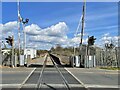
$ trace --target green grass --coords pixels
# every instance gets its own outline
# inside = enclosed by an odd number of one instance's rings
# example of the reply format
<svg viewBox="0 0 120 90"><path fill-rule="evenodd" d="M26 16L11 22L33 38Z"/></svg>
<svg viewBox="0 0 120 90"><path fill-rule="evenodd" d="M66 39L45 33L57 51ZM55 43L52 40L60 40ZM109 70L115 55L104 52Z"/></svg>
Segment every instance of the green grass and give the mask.
<svg viewBox="0 0 120 90"><path fill-rule="evenodd" d="M104 69L111 70L120 70L120 67L100 67L100 69Z"/></svg>

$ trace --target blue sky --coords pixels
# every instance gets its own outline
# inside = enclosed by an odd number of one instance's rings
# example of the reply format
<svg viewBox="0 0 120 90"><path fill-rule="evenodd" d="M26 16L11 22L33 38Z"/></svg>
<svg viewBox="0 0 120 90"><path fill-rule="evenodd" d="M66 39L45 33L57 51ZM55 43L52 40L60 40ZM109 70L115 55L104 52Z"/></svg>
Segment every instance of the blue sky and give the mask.
<svg viewBox="0 0 120 90"><path fill-rule="evenodd" d="M25 18L29 18L30 20L28 24L25 26L29 26L32 25L33 24L38 26L39 28L38 32L43 32L45 33L45 30L49 28L52 29L53 35L54 31L53 30L55 29L56 32L54 33L57 33L55 37L57 37L59 31L62 31L62 33L63 37L55 39L58 40L62 38L64 39L62 41L66 39L66 41L63 41L65 42L70 41L67 44L67 46L73 46L69 44L80 42L79 41L78 37L76 40L75 38L74 35L76 31L78 24L80 18L82 14L82 7L83 3L81 2L44 2L21 2L20 5L20 12L22 17ZM101 44L100 41L105 39L105 37L109 38L110 40L113 36L114 37L116 38L118 34L118 3L114 2L87 2L86 5L85 27L85 32L84 30L85 36L84 35L85 42L88 35L90 36L94 35L97 39L96 41L96 45L100 45ZM17 3L15 2L3 2L2 5L2 23L3 27L6 23L17 21ZM42 49L44 45L43 44L45 43L48 47L47 49L55 45L40 40L39 39L41 35L42 34L38 35L36 33L36 36L38 36L37 41L32 38L33 37L36 38L35 35L31 35L30 34L31 30L30 32L26 31L28 35L28 39L27 39L30 45L33 46L33 44L36 44L36 47ZM17 28L13 28L16 30L9 30L8 32L12 31L14 33L16 42L17 44ZM64 46L65 46L65 43L61 42L56 42L58 43ZM57 23L59 28L58 33L57 31ZM49 34L47 34L48 38L50 37L51 38ZM21 36L22 34L22 27L21 29ZM34 31L38 31L37 30L33 30L33 32L34 34ZM53 38L52 36L52 41L54 41ZM53 29L52 26L56 28ZM33 39L29 40L29 38L31 38ZM64 33L63 29L64 30L66 31ZM77 42L74 42L75 39ZM47 30L47 32L51 32L49 31ZM73 40L74 41L71 41L69 40ZM29 27L31 28L33 26ZM45 46L44 49L46 49ZM67 31L66 29L67 26ZM68 38L63 38L66 37ZM32 40L32 44L31 42Z"/></svg>

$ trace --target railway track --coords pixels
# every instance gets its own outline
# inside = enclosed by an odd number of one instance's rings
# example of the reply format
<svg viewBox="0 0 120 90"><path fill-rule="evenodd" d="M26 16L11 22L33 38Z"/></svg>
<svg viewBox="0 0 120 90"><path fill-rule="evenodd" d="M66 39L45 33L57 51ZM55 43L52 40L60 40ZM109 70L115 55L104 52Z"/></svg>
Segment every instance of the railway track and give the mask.
<svg viewBox="0 0 120 90"><path fill-rule="evenodd" d="M55 56L51 54L47 54L45 57L43 66L41 67L36 67L26 79L20 86L17 90L88 90L77 80L65 69L61 65L57 65L60 64L60 63ZM46 65L48 56L50 58L53 63L53 66L50 66ZM12 88L11 90L13 90Z"/></svg>

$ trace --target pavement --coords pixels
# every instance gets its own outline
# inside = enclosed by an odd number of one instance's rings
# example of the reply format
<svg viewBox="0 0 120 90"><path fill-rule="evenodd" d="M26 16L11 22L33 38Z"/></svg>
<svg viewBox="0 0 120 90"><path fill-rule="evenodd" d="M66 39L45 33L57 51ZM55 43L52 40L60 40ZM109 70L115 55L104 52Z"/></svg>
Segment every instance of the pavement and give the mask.
<svg viewBox="0 0 120 90"><path fill-rule="evenodd" d="M110 89L115 90L113 89L118 90L119 86L118 84L120 83L118 83L119 77L118 79L119 74L118 71L114 70L106 70L94 68L87 69L85 68L66 68L67 71L81 83L87 88L93 88L91 89L96 88L102 89L100 88L104 89L102 88Z"/></svg>

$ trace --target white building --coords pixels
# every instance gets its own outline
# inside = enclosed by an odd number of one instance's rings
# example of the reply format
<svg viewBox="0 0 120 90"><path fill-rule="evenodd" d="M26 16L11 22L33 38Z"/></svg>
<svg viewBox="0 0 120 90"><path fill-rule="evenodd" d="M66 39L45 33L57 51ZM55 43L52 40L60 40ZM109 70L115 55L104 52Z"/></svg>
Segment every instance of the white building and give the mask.
<svg viewBox="0 0 120 90"><path fill-rule="evenodd" d="M28 56L32 59L36 57L37 55L37 51L35 49L31 48L28 48L24 50L24 56L25 54L27 59L28 57Z"/></svg>

